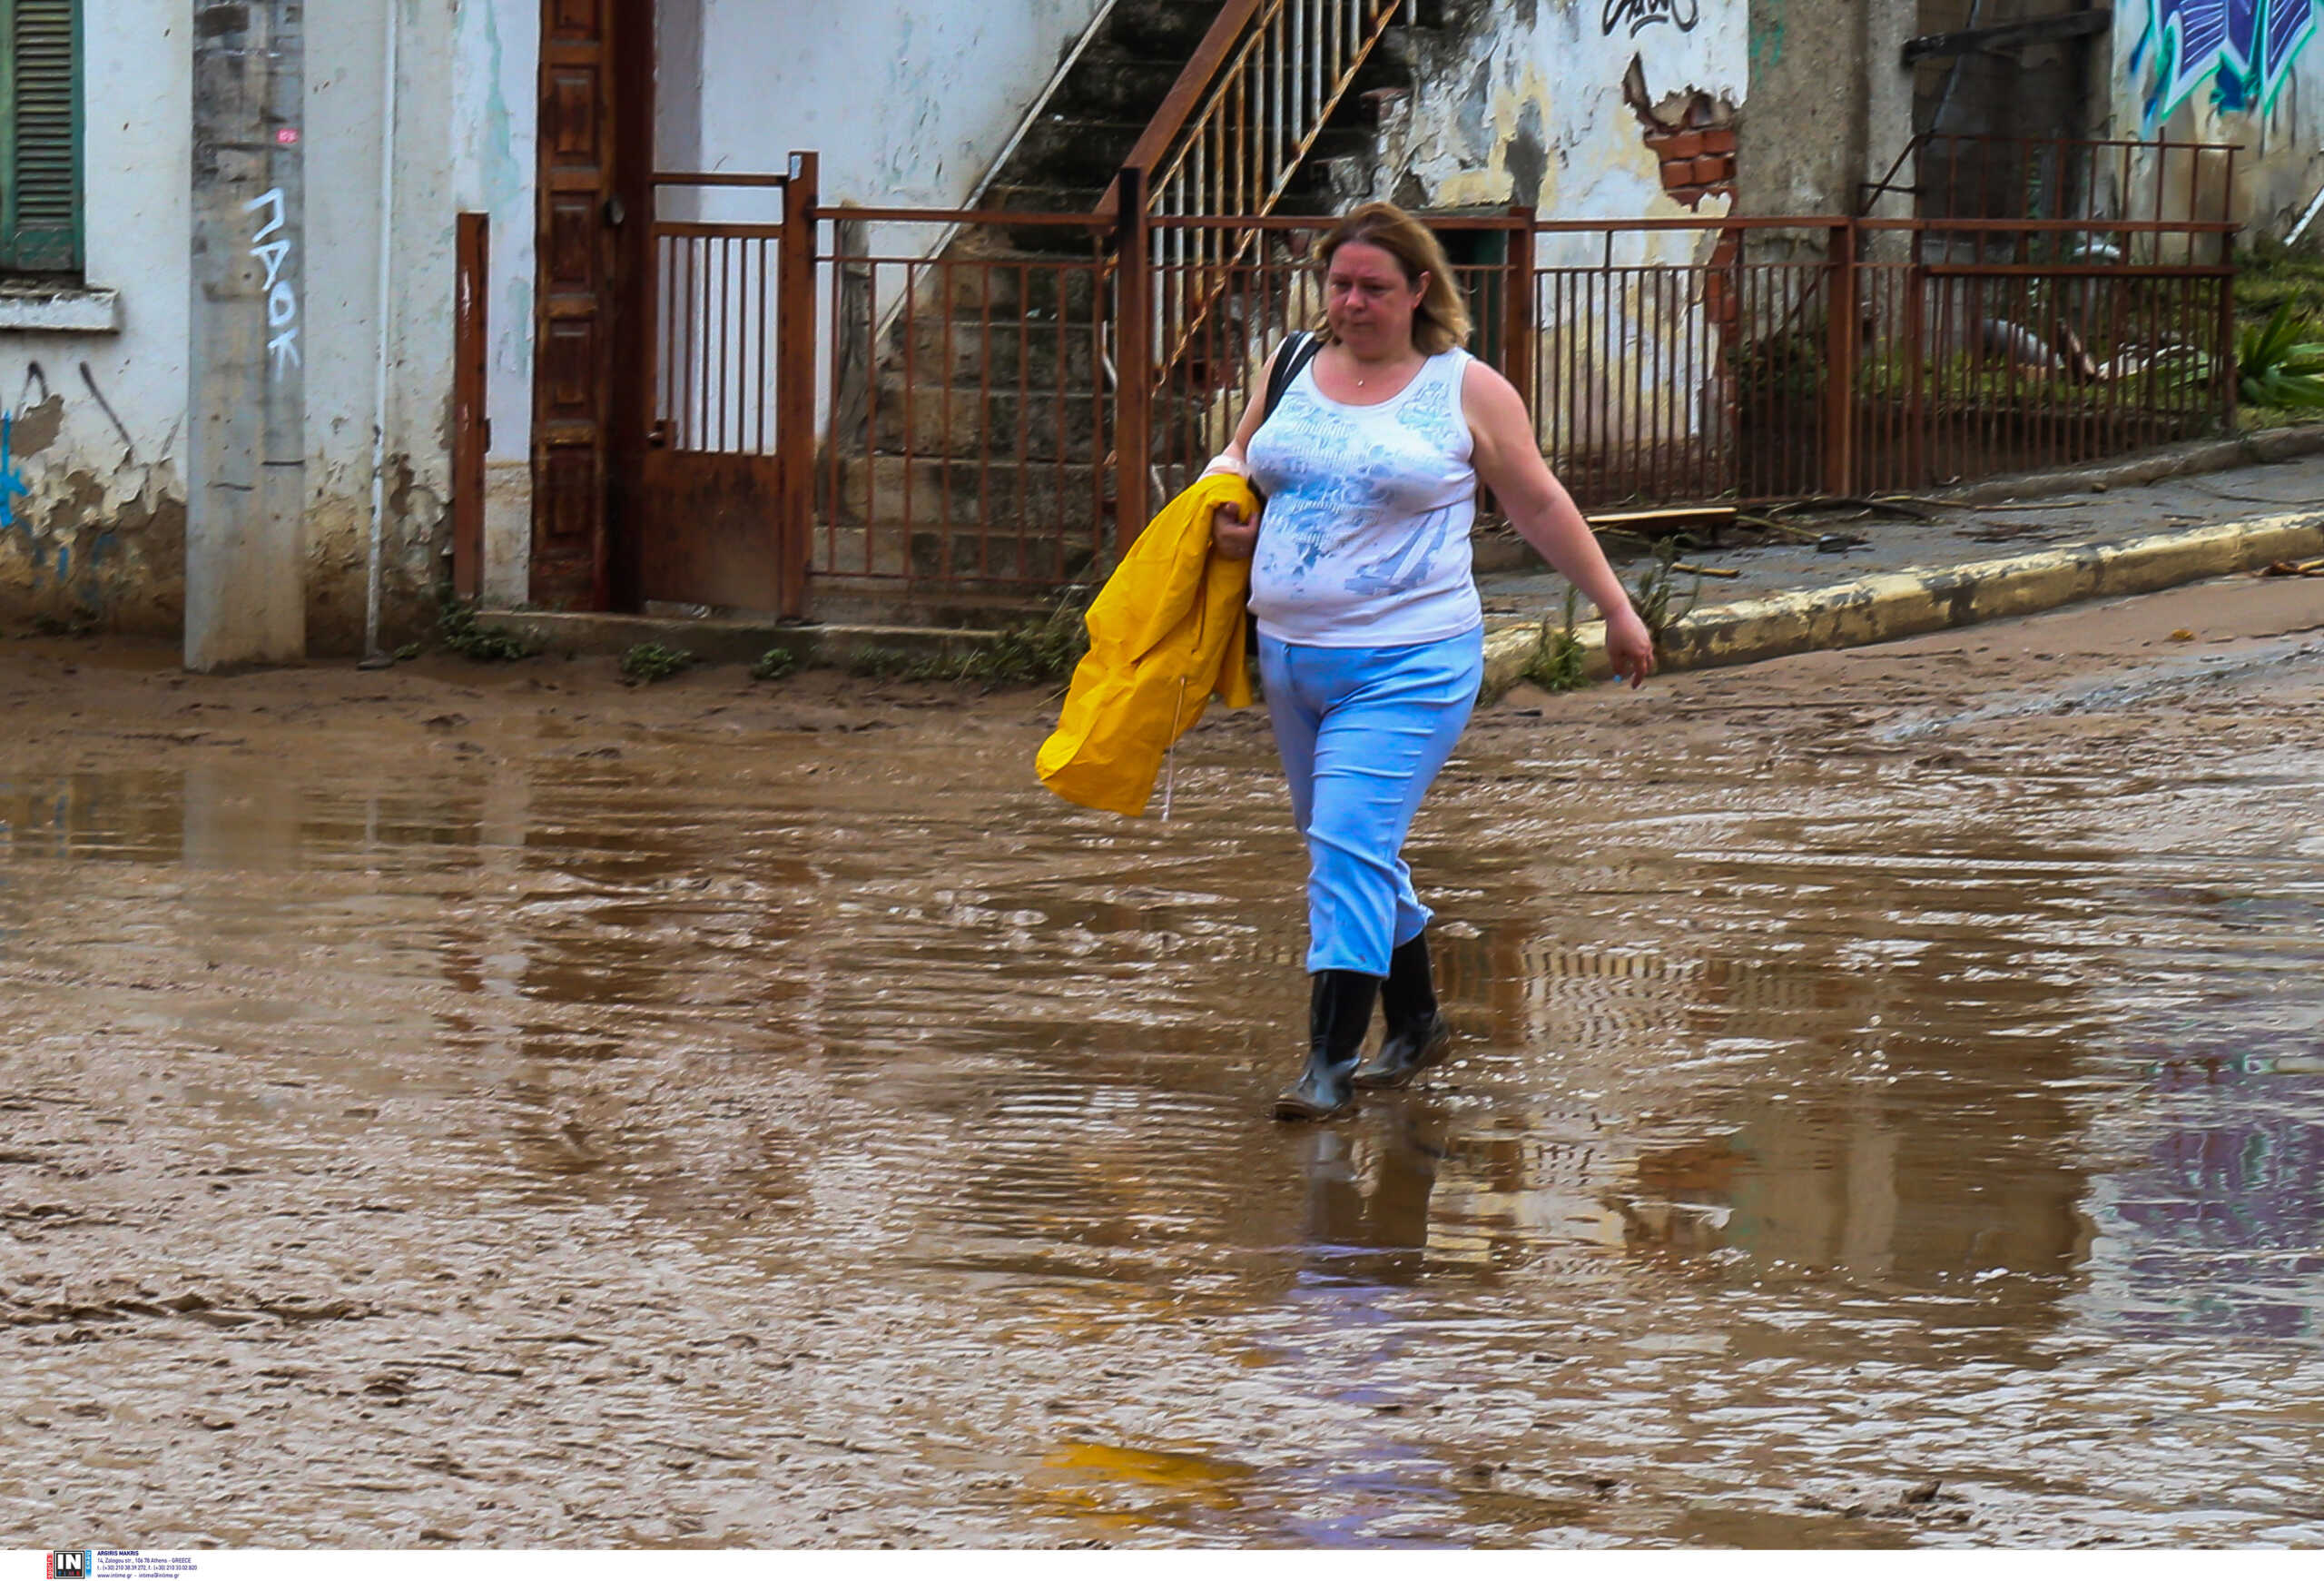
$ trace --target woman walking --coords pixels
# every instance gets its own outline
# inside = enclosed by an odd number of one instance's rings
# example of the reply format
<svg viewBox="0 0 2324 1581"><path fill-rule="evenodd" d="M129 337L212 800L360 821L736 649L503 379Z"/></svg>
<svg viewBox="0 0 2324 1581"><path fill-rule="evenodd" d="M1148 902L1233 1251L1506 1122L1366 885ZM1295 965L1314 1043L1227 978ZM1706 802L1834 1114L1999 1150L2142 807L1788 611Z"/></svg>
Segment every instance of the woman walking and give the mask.
<svg viewBox="0 0 2324 1581"><path fill-rule="evenodd" d="M1357 1088L1400 1088L1444 1052L1451 1033L1437 1009L1424 931L1432 914L1417 897L1401 850L1417 807L1470 718L1482 675L1482 614L1471 570L1470 531L1482 482L1524 539L1599 608L1613 668L1636 687L1655 668L1651 639L1572 501L1544 464L1521 397L1505 379L1462 351L1471 322L1439 242L1418 221L1390 203L1354 208L1316 246L1326 304L1319 347L1269 414L1256 397L1214 468L1246 473L1266 501L1256 521L1222 505L1212 523L1218 553L1253 559L1251 607L1258 620L1260 672L1297 825L1308 847L1310 1035L1306 1065L1273 1107L1278 1120L1327 1120L1351 1109ZM1386 1027L1378 1052L1358 1067L1375 999Z"/></svg>

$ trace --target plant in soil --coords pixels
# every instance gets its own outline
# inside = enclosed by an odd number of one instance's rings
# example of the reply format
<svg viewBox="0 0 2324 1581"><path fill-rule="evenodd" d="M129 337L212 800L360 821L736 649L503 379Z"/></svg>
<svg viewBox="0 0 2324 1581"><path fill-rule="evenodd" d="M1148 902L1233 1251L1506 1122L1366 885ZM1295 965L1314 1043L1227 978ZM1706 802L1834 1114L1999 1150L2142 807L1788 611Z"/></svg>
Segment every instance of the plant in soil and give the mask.
<svg viewBox="0 0 2324 1581"><path fill-rule="evenodd" d="M1524 678L1546 691L1563 692L1578 689L1585 684L1584 651L1577 635L1578 590L1569 588L1564 600L1561 628L1553 630L1546 618L1542 621L1538 644L1523 672Z"/></svg>
<svg viewBox="0 0 2324 1581"><path fill-rule="evenodd" d="M652 684L670 677L694 666L697 657L690 651L669 647L655 642L646 642L632 646L621 657L619 670L624 680L631 685Z"/></svg>
<svg viewBox="0 0 2324 1581"><path fill-rule="evenodd" d="M2280 303L2264 324L2246 325L2238 336L2238 371L2240 396L2248 404L2280 408L2324 408L2324 342L2318 341L2319 330L2312 321L2294 315L2291 301Z"/></svg>
<svg viewBox="0 0 2324 1581"><path fill-rule="evenodd" d="M478 662L507 662L533 657L540 651L537 646L518 635L479 627L475 605L448 598L439 600L436 638L447 649Z"/></svg>

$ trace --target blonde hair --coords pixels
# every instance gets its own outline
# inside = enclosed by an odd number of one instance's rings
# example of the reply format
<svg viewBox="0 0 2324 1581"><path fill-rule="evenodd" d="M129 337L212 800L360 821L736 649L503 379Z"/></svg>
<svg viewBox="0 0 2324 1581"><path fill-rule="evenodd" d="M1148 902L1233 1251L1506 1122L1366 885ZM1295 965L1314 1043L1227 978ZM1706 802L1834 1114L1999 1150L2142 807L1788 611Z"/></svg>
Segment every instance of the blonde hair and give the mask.
<svg viewBox="0 0 2324 1581"><path fill-rule="evenodd" d="M1435 355L1468 341L1473 323L1442 244L1425 224L1393 203L1374 201L1351 209L1315 245L1312 258L1319 278L1326 272L1338 249L1353 242L1376 246L1395 258L1409 285L1426 276L1426 287L1413 313L1413 341L1425 355ZM1319 313L1315 330L1328 341L1332 337L1327 319Z"/></svg>

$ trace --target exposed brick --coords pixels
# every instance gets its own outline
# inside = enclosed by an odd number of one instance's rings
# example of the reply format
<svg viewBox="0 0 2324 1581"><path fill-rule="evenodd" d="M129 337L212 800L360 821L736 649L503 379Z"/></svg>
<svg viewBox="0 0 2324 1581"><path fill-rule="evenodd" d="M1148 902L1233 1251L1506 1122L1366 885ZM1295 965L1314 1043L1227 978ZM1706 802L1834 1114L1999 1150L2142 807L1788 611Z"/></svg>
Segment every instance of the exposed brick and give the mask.
<svg viewBox="0 0 2324 1581"><path fill-rule="evenodd" d="M1735 127L1703 128L1698 134L1702 140L1701 153L1730 156L1736 153L1738 146L1738 136Z"/></svg>
<svg viewBox="0 0 2324 1581"><path fill-rule="evenodd" d="M1694 129L1671 133L1660 140L1657 152L1666 160L1691 160L1709 151L1704 133Z"/></svg>
<svg viewBox="0 0 2324 1581"><path fill-rule="evenodd" d="M1667 192L1693 181L1693 161L1670 159L1663 162L1660 168L1662 183Z"/></svg>
<svg viewBox="0 0 2324 1581"><path fill-rule="evenodd" d="M1691 180L1698 184L1709 185L1728 178L1730 173L1730 161L1716 156L1705 155L1695 158L1692 162Z"/></svg>

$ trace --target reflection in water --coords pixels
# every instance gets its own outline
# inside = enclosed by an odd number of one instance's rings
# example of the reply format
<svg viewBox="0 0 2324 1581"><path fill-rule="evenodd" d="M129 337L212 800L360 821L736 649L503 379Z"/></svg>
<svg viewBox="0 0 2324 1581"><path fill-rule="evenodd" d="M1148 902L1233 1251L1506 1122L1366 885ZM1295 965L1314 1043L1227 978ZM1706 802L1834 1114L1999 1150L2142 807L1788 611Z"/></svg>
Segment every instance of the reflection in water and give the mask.
<svg viewBox="0 0 2324 1581"><path fill-rule="evenodd" d="M445 1528L473 1541L1843 1542L1980 1539L2314 1540L2306 1464L2324 1393L2316 1289L2324 1223L2324 879L2203 802L2243 794L2221 774L2158 834L2104 766L2020 762L1992 775L1871 759L1758 776L1713 756L1620 805L1538 799L1522 736L1475 743L1423 821L1419 863L1442 887L1443 998L1464 1038L1449 1065L1339 1126L1284 1130L1263 1118L1299 1030L1298 863L1256 736L1183 768L1181 794L1211 812L1166 827L1063 810L1022 784L1022 741L841 738L745 757L636 739L608 758L553 736L500 756L13 778L0 786L0 965L20 1026L0 1114L1 1205L27 1272L0 1299L19 1339L0 1408L39 1413L53 1467L173 1443L187 1413L240 1452L169 1471L190 1540L360 1540ZM91 1518L139 1531L128 1481L94 1494ZM2220 1337L2273 1348L2263 1398Z"/></svg>

